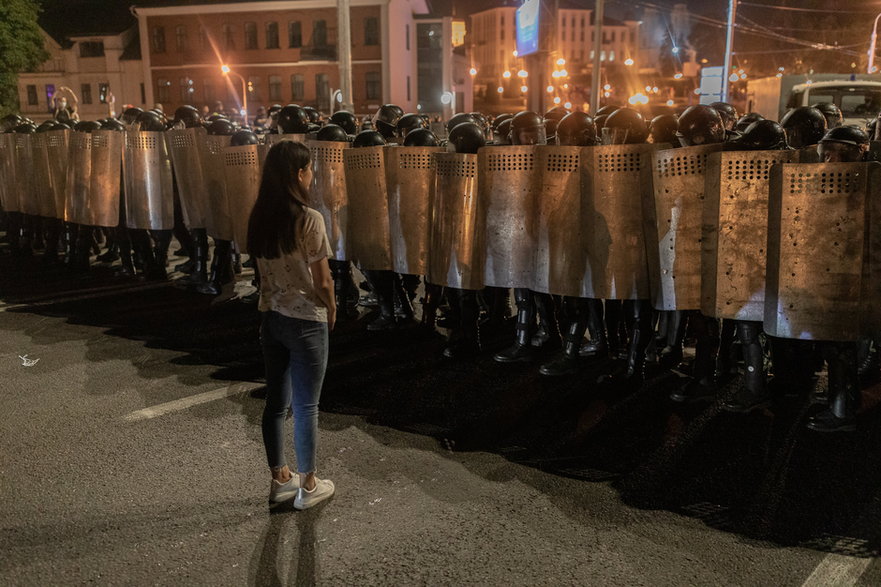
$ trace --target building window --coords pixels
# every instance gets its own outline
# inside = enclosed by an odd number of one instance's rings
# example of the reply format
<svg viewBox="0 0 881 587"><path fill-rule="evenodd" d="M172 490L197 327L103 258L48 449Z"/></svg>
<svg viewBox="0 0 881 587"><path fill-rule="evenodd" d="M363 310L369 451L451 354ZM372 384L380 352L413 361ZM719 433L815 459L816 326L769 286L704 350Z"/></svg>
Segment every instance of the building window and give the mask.
<svg viewBox="0 0 881 587"><path fill-rule="evenodd" d="M282 100L282 80L281 76L271 75L269 78L269 100L275 102Z"/></svg>
<svg viewBox="0 0 881 587"><path fill-rule="evenodd" d="M327 46L327 28L325 20L315 20L313 26L312 45L317 48L322 48Z"/></svg>
<svg viewBox="0 0 881 587"><path fill-rule="evenodd" d="M177 52L185 52L187 49L187 30L185 26L181 25L176 27L175 32L176 48Z"/></svg>
<svg viewBox="0 0 881 587"><path fill-rule="evenodd" d="M288 28L288 40L289 48L300 48L302 45L302 27L300 21L290 21Z"/></svg>
<svg viewBox="0 0 881 587"><path fill-rule="evenodd" d="M321 106L328 102L330 97L329 90L329 85L328 74L320 73L315 75L316 87L316 99Z"/></svg>
<svg viewBox="0 0 881 587"><path fill-rule="evenodd" d="M291 77L291 93L293 101L302 101L305 96L305 85L304 76L301 74L293 74Z"/></svg>
<svg viewBox="0 0 881 587"><path fill-rule="evenodd" d="M162 103L166 103L170 101L170 93L169 89L171 85L171 81L161 78L157 79L157 92L156 96L158 102Z"/></svg>
<svg viewBox="0 0 881 587"><path fill-rule="evenodd" d="M27 98L29 106L34 106L38 105L37 85L27 85Z"/></svg>
<svg viewBox="0 0 881 587"><path fill-rule="evenodd" d="M79 42L80 53L80 57L88 58L89 57L104 57L104 46L103 41L88 41L88 42Z"/></svg>
<svg viewBox="0 0 881 587"><path fill-rule="evenodd" d="M83 104L92 104L91 85L89 84L81 84L81 100Z"/></svg>
<svg viewBox="0 0 881 587"><path fill-rule="evenodd" d="M379 45L379 30L378 19L375 17L369 17L365 19L365 38L364 45Z"/></svg>
<svg viewBox="0 0 881 587"><path fill-rule="evenodd" d="M154 27L153 30L151 39L152 47L154 53L165 53L165 34L164 27Z"/></svg>
<svg viewBox="0 0 881 587"><path fill-rule="evenodd" d="M365 76L366 84L366 100L377 100L381 98L380 94L381 90L380 86L381 82L381 77L379 72L367 72Z"/></svg>
<svg viewBox="0 0 881 587"><path fill-rule="evenodd" d="M98 84L99 92L99 102L102 104L107 104L109 96L109 83L105 82Z"/></svg>
<svg viewBox="0 0 881 587"><path fill-rule="evenodd" d="M277 22L268 22L266 25L266 49L279 49L279 31Z"/></svg>
<svg viewBox="0 0 881 587"><path fill-rule="evenodd" d="M244 22L245 50L253 50L258 48L257 37L257 30L256 23L252 22Z"/></svg>
<svg viewBox="0 0 881 587"><path fill-rule="evenodd" d="M408 23L406 26L405 24L405 47L408 52L410 49L410 27Z"/></svg>
<svg viewBox="0 0 881 587"><path fill-rule="evenodd" d="M235 49L234 35L234 31L233 26L228 24L224 24L222 28L224 40L224 45L225 49Z"/></svg>

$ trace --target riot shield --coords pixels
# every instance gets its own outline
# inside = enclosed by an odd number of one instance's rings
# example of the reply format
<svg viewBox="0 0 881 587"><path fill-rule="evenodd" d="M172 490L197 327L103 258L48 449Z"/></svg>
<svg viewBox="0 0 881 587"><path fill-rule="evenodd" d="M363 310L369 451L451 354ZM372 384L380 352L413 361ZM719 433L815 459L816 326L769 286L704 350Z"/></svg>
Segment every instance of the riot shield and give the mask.
<svg viewBox="0 0 881 587"><path fill-rule="evenodd" d="M64 220L68 222L91 225L88 210L92 171L92 145L91 134L77 131L71 133L69 141L69 160L65 203L64 210Z"/></svg>
<svg viewBox="0 0 881 587"><path fill-rule="evenodd" d="M173 193L171 167L164 134L160 132L139 131L126 133L123 162L125 185L125 198L127 227L134 229L149 229L153 230L172 229L174 224L173 211Z"/></svg>
<svg viewBox="0 0 881 587"><path fill-rule="evenodd" d="M429 283L460 289L476 290L484 288L484 271L483 262L485 251L478 214L478 154L439 153L434 155L436 168L435 180L431 194L430 216L431 221L428 271L426 277Z"/></svg>
<svg viewBox="0 0 881 587"><path fill-rule="evenodd" d="M264 137L263 144L270 147L275 144L284 140L289 140L301 142L306 142L306 135L299 133L275 134L265 134Z"/></svg>
<svg viewBox="0 0 881 587"><path fill-rule="evenodd" d="M644 202L651 197L651 155L657 151L656 145L646 144L629 145L607 145L586 150L584 155L581 208L583 240L586 253L585 274L581 297L607 299L648 299L651 294L649 271L645 240Z"/></svg>
<svg viewBox="0 0 881 587"><path fill-rule="evenodd" d="M722 148L721 144L702 145L652 152L653 195L645 201L644 212L645 229L653 305L656 310L698 310L701 306L701 238L707 157Z"/></svg>
<svg viewBox="0 0 881 587"><path fill-rule="evenodd" d="M767 239L768 203L771 167L776 164L796 161L800 155L797 151L730 151L710 154L707 160L706 193L703 210L701 272L701 313L711 317L753 321L762 321L764 312L765 270Z"/></svg>
<svg viewBox="0 0 881 587"><path fill-rule="evenodd" d="M589 150L579 147L540 146L536 148L536 170L539 188L536 201L536 243L534 267L535 271L532 289L539 292L577 297L581 295L584 276L585 249L582 242L581 209L581 162L583 157L589 156Z"/></svg>
<svg viewBox="0 0 881 587"><path fill-rule="evenodd" d="M36 216L40 214L40 207L34 170L33 143L34 134L20 134L14 133L15 161L17 172L17 193L20 212Z"/></svg>
<svg viewBox="0 0 881 587"><path fill-rule="evenodd" d="M325 141L308 141L307 145L311 152L313 176L310 194L316 208L323 216L329 241L333 252L333 259L340 260L347 260L348 202L346 189L343 151L349 147L348 143Z"/></svg>
<svg viewBox="0 0 881 587"><path fill-rule="evenodd" d="M259 145L227 146L224 156L226 179L226 184L230 213L233 225L235 240L241 252L247 253L247 235L250 216L258 195L261 180L262 166L258 151Z"/></svg>
<svg viewBox="0 0 881 587"><path fill-rule="evenodd" d="M167 131L167 140L171 157L173 163L174 175L180 199L185 224L191 229L206 228L210 212L207 188L202 166L201 157L202 150L207 134L205 128L188 128Z"/></svg>
<svg viewBox="0 0 881 587"><path fill-rule="evenodd" d="M119 131L101 130L91 132L91 173L88 203L88 221L82 223L95 226L110 227L115 227L119 225L119 207L121 203L121 182L123 153L125 141L125 134Z"/></svg>
<svg viewBox="0 0 881 587"><path fill-rule="evenodd" d="M231 241L235 239L234 227L231 216L226 185L225 150L230 145L231 137L223 135L208 135L203 144L201 159L207 193L210 212L206 228L208 233L212 238Z"/></svg>
<svg viewBox="0 0 881 587"><path fill-rule="evenodd" d="M390 243L388 203L385 172L384 148L380 146L343 150L347 192L349 203L349 222L348 247L349 259L357 263L362 270L392 270Z"/></svg>
<svg viewBox="0 0 881 587"><path fill-rule="evenodd" d="M538 186L535 170L535 146L482 147L478 152L479 170L479 217L483 223L483 236L486 249L485 264L485 285L505 288L514 287L531 288L533 284L536 240L535 223L535 202Z"/></svg>
<svg viewBox="0 0 881 587"><path fill-rule="evenodd" d="M767 273L764 312L764 329L769 335L793 339L835 341L854 341L860 337L876 334L878 326L878 300L881 295L881 229L881 203L877 197L881 165L877 163L822 163L818 164L780 164L772 169L769 209Z"/></svg>
<svg viewBox="0 0 881 587"><path fill-rule="evenodd" d="M63 219L67 186L67 173L69 154L69 139L71 131L65 129L49 131L43 134L46 141L46 151L48 159L48 170L50 187L54 201L52 211L52 218Z"/></svg>
<svg viewBox="0 0 881 587"><path fill-rule="evenodd" d="M430 198L431 187L434 183L434 172L433 154L444 152L442 147L386 147L386 178L388 194L390 241L393 266L397 273L423 275L427 272L428 264Z"/></svg>
<svg viewBox="0 0 881 587"><path fill-rule="evenodd" d="M15 149L14 134L10 133L2 133L0 136L0 207L7 212L19 212L19 204L17 192L17 172L15 157Z"/></svg>
<svg viewBox="0 0 881 587"><path fill-rule="evenodd" d="M52 189L49 165L48 142L44 133L37 133L32 136L31 142L33 167L31 171L34 193L39 211L39 217L54 218L55 199Z"/></svg>

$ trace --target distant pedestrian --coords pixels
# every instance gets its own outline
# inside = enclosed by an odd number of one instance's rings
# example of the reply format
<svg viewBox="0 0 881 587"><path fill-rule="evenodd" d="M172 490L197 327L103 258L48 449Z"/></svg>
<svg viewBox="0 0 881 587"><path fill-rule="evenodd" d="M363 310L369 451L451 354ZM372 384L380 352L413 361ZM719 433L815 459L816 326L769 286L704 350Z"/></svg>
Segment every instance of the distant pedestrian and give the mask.
<svg viewBox="0 0 881 587"><path fill-rule="evenodd" d="M262 420L263 440L272 477L269 499L271 504L293 499L295 509L308 509L334 494L334 483L315 477L318 425L318 406L327 364L329 334L336 320L335 290L327 258L332 254L321 214L308 206L312 175L309 149L300 142L282 141L271 148L267 156L258 196L250 216L247 241L249 254L255 258L260 277L261 340L266 370L267 394ZM291 404L294 418L294 444L298 475L293 475L285 460L285 419Z"/></svg>

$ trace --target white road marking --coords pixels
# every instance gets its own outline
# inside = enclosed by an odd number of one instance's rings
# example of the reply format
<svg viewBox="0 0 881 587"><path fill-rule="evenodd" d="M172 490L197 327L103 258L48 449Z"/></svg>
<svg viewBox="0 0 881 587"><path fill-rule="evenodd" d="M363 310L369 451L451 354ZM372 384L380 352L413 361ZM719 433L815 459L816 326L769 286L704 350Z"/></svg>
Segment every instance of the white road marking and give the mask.
<svg viewBox="0 0 881 587"><path fill-rule="evenodd" d="M841 587L855 585L874 559L870 558L859 558L833 553L829 553L819 564L803 584L803 587Z"/></svg>
<svg viewBox="0 0 881 587"><path fill-rule="evenodd" d="M262 383L244 382L235 382L225 387L183 398L135 411L124 416L123 420L131 422L153 418L175 412L185 410L194 406L206 403L234 395L245 393L264 386Z"/></svg>

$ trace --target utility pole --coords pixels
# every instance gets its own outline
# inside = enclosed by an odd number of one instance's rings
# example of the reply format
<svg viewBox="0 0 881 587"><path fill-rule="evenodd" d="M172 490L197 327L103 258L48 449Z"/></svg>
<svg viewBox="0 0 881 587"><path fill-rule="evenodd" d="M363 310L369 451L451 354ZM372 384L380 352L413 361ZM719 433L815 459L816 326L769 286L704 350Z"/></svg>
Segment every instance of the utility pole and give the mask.
<svg viewBox="0 0 881 587"><path fill-rule="evenodd" d="M350 15L350 0L337 0L338 32L337 38L341 101L340 109L354 113L352 90L351 30Z"/></svg>
<svg viewBox="0 0 881 587"><path fill-rule="evenodd" d="M594 14L595 24L594 54L591 90L591 108L594 115L599 108L600 100L601 55L603 38L604 0L596 0L596 5Z"/></svg>
<svg viewBox="0 0 881 587"><path fill-rule="evenodd" d="M722 83L722 90L721 101L728 101L729 93L729 78L731 70L731 59L733 48L734 23L736 15L736 8L737 0L729 0L727 28L726 39L725 60L723 68Z"/></svg>
<svg viewBox="0 0 881 587"><path fill-rule="evenodd" d="M870 46L868 54L868 60L867 73L871 74L874 73L874 61L876 49L877 35L878 24L881 17L881 13L879 13L874 22L874 25L870 40Z"/></svg>

